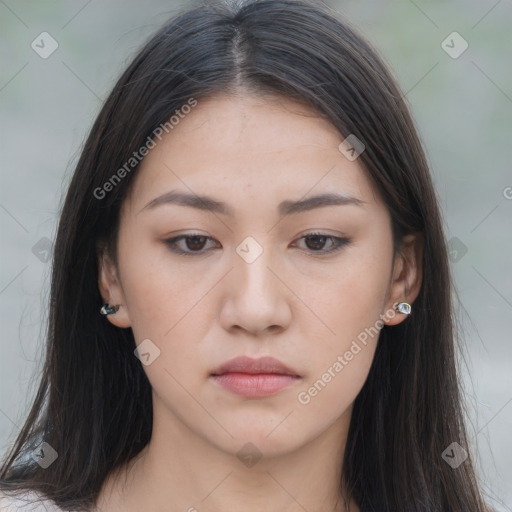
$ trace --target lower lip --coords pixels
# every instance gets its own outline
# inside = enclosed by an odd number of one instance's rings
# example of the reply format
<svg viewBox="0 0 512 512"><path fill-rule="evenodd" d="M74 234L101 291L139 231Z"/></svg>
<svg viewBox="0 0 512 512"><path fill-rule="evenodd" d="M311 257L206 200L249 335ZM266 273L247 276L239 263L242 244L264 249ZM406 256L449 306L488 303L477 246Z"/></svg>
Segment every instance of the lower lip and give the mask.
<svg viewBox="0 0 512 512"><path fill-rule="evenodd" d="M275 394L284 389L294 384L301 377L283 374L259 374L237 373L233 372L220 375L211 376L217 383L225 389L238 395L250 398L259 398L269 396Z"/></svg>

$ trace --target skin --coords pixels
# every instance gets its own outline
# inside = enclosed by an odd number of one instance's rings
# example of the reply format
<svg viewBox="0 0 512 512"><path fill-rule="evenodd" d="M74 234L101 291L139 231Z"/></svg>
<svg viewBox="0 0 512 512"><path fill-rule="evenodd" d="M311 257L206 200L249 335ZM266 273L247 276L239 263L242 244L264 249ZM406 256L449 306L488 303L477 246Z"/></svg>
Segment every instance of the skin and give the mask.
<svg viewBox="0 0 512 512"><path fill-rule="evenodd" d="M281 97L265 97L246 94L218 95L200 102L142 161L130 194L123 203L118 244L119 264L117 269L105 253L100 254L99 288L106 303L122 305L118 312L106 318L116 326L132 328L137 345L149 338L161 353L145 370L153 390L154 427L151 442L131 464L106 480L97 504L100 511L185 511L232 512L344 510L344 491L339 489L342 460L354 401L366 380L379 336L368 337L366 345L332 377L332 364L347 352L359 334L380 320L391 326L408 318L392 309L398 301L413 303L421 286L421 235L405 236L401 250L394 259L390 214L359 160L350 161L337 149L343 138L331 124L303 105ZM243 398L219 387L209 375L220 364L238 355L277 357L301 376L291 387L266 398ZM208 195L228 204L234 211L234 217L173 204L143 209L151 200L171 190ZM326 192L351 195L363 201L362 205L326 206L280 218L276 207L283 200L296 200ZM173 253L164 240L187 232L212 238L177 242L181 250L203 252L185 256ZM248 263L235 250L250 235L264 250L255 261ZM306 405L298 400L331 366L331 379ZM236 453L249 442L263 455L251 468L243 464ZM302 238L315 231L352 240L335 253L321 255L333 247L333 239ZM350 502L350 512L358 512L355 502Z"/></svg>

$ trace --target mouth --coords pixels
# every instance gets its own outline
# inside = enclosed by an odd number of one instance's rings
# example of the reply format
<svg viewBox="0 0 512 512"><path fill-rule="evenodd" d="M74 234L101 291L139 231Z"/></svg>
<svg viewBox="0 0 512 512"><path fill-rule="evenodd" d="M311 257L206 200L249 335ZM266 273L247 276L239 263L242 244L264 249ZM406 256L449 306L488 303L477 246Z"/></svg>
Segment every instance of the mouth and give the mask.
<svg viewBox="0 0 512 512"><path fill-rule="evenodd" d="M213 371L210 376L213 380L225 390L247 398L260 398L273 395L293 385L301 380L301 376L294 370L290 368L280 361L271 357L264 357L257 359L253 359L245 356L241 356L228 361Z"/></svg>
<svg viewBox="0 0 512 512"><path fill-rule="evenodd" d="M261 374L276 374L300 377L296 371L290 368L280 361L272 357L263 357L255 359L245 356L241 356L230 360L220 366L212 372L211 376L219 376L228 373Z"/></svg>

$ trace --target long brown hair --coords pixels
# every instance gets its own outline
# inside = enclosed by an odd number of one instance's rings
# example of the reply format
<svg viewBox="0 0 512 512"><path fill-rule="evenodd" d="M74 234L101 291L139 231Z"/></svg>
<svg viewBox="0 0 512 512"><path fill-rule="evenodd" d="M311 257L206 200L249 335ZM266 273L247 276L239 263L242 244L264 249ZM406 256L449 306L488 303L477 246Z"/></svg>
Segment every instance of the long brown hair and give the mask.
<svg viewBox="0 0 512 512"><path fill-rule="evenodd" d="M85 509L94 504L106 476L135 457L149 442L152 429L151 386L134 352L135 342L131 330L115 328L97 313L102 302L98 287L98 248L105 243L116 262L116 239L121 205L137 171L136 164L106 193L97 193L164 122L193 97L197 101L220 92L244 90L260 94L269 92L305 102L326 118L346 137L352 133L366 144L360 160L379 189L391 215L395 248L406 233L424 233L423 282L412 316L398 326L383 326L370 373L354 404L343 465L343 483L363 511L481 512L485 511L471 457L453 469L441 454L455 441L469 452L465 431L454 344L450 273L441 216L425 155L401 91L375 50L344 20L317 2L288 0L260 0L231 4L211 3L190 9L168 21L141 49L115 85L93 125L72 178L60 217L53 260L46 357L37 395L25 423L0 470L1 490L35 490L64 508ZM44 440L59 454L57 460L44 470L30 455Z"/></svg>

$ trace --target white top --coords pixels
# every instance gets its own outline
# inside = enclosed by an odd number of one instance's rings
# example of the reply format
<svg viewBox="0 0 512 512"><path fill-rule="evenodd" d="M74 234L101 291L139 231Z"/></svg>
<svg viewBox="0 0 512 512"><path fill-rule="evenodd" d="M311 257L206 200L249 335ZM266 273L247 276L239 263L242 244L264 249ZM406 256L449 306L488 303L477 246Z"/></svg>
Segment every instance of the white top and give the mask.
<svg viewBox="0 0 512 512"><path fill-rule="evenodd" d="M17 497L11 496L7 496L0 491L0 512L68 512L56 506L54 502L44 498L40 502L42 496L32 491L21 494Z"/></svg>

